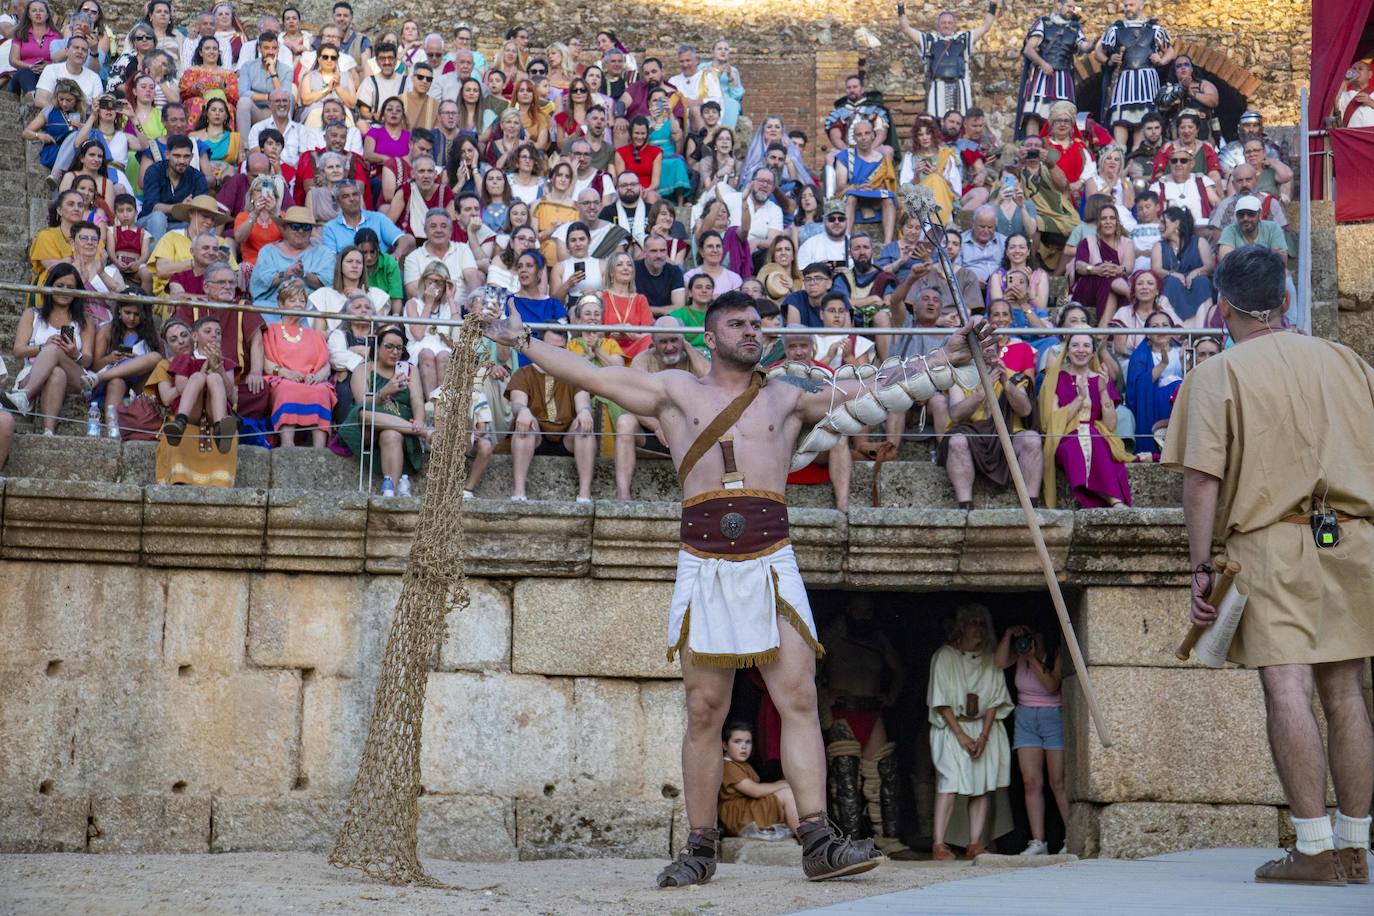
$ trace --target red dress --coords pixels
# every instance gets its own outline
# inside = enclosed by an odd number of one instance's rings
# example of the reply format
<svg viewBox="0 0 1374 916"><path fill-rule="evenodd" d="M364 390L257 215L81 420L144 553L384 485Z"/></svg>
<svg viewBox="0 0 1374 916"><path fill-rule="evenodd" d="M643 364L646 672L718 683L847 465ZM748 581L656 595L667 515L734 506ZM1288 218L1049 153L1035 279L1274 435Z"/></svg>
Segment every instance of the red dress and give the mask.
<svg viewBox="0 0 1374 916"><path fill-rule="evenodd" d="M647 189L652 187L654 164L663 152L655 145L651 143L639 148L629 145L618 148L616 152L628 171L636 175L639 179L642 187Z"/></svg>
<svg viewBox="0 0 1374 916"><path fill-rule="evenodd" d="M654 318L645 295L636 293L632 296L626 296L605 290L601 294L603 302L603 321L607 324L643 325L647 327L654 323ZM652 342L650 335L646 333L637 339L633 339L627 334L614 334L610 335L621 348L626 357L631 359L648 348Z"/></svg>

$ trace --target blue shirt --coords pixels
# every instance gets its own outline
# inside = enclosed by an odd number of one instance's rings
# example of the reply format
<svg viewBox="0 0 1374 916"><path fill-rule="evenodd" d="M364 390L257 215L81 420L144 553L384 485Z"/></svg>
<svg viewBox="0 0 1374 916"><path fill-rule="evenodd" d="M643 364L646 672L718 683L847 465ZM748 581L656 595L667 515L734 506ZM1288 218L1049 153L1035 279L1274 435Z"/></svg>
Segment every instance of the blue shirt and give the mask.
<svg viewBox="0 0 1374 916"><path fill-rule="evenodd" d="M362 209L361 219L356 227L351 227L345 223L345 216L341 213L323 226L322 243L336 254L354 243L355 234L361 229L367 228L376 232L384 249L390 250L402 234L401 230L386 217L377 211Z"/></svg>
<svg viewBox="0 0 1374 916"><path fill-rule="evenodd" d="M958 266L970 268L978 276L980 283L986 284L990 275L1000 267L1005 251L1006 239L997 231L985 246L975 242L971 228L963 233L958 262Z"/></svg>
<svg viewBox="0 0 1374 916"><path fill-rule="evenodd" d="M552 297L534 299L511 295L507 301L507 308L514 307L524 323L567 321L568 313L562 301ZM530 359L517 352L518 364L522 366L530 363Z"/></svg>
<svg viewBox="0 0 1374 916"><path fill-rule="evenodd" d="M273 85L271 75L266 69L262 60L258 58L247 62L238 70L239 90L242 95L269 93L276 88L285 88L289 93L292 85L292 68L279 59L275 62L275 70L280 82L278 86ZM253 104L259 107L265 107L268 103L264 100ZM242 135L248 134L245 129Z"/></svg>
<svg viewBox="0 0 1374 916"><path fill-rule="evenodd" d="M208 185L202 173L193 166L188 166L179 183L174 188L167 174L168 162L165 160L151 164L142 181L144 200L140 217L145 217L154 212L156 204L178 204L192 197L208 193Z"/></svg>

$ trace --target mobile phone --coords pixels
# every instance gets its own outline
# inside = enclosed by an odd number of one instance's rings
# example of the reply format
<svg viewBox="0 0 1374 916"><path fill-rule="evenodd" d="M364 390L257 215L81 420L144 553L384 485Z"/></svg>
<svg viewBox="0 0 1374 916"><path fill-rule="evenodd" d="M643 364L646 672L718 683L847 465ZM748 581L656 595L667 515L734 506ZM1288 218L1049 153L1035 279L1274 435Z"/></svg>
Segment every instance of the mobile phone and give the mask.
<svg viewBox="0 0 1374 916"><path fill-rule="evenodd" d="M60 330L60 335L68 341L74 341L75 331L74 326L70 325L65 325Z"/></svg>
<svg viewBox="0 0 1374 916"><path fill-rule="evenodd" d="M585 274L585 268L586 266L584 261L575 261L573 265L574 273L581 273Z"/></svg>
<svg viewBox="0 0 1374 916"><path fill-rule="evenodd" d="M1014 193L1017 183L1015 176L1003 174L1002 179L1002 186L1004 191L1009 194Z"/></svg>

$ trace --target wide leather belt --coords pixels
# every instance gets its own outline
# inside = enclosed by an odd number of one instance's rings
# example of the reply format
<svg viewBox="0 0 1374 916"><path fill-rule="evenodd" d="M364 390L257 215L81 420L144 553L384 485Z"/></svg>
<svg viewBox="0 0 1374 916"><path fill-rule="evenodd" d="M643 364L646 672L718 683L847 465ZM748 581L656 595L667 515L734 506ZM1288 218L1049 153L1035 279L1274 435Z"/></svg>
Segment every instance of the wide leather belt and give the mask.
<svg viewBox="0 0 1374 916"><path fill-rule="evenodd" d="M790 534L785 499L782 494L765 490L734 489L706 492L683 501L680 538L683 549L702 557L722 557L741 559L768 554L789 542Z"/></svg>

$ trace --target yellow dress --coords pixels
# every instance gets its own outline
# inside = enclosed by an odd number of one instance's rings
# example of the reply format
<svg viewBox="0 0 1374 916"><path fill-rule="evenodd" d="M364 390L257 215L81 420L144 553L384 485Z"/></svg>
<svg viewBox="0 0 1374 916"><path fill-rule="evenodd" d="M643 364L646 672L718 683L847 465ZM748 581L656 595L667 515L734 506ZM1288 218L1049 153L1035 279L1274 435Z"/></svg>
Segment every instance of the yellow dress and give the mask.
<svg viewBox="0 0 1374 916"><path fill-rule="evenodd" d="M555 202L546 198L541 198L536 204L532 212L532 218L541 233L549 231L564 223L573 222L580 218L575 206ZM541 244L540 252L547 264L553 264L557 259L556 241L550 238Z"/></svg>
<svg viewBox="0 0 1374 916"><path fill-rule="evenodd" d="M756 798L745 795L736 788L737 783L745 779L761 782L757 773L748 763L740 763L726 759L724 766L722 784L718 797L719 819L726 835L738 836L743 828L752 822L762 829L786 822L782 805L774 795Z"/></svg>

